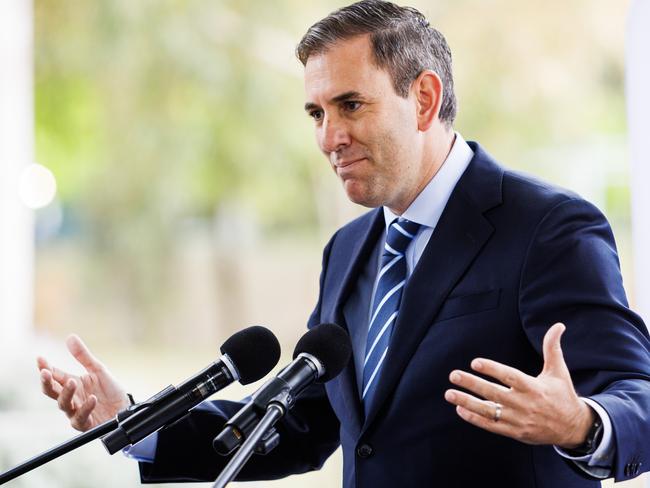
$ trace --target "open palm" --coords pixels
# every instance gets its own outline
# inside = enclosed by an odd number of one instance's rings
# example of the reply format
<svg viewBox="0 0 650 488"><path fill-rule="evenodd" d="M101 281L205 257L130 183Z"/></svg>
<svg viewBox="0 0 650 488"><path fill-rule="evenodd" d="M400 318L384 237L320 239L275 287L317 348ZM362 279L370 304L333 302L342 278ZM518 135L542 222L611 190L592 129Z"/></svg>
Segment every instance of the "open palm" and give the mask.
<svg viewBox="0 0 650 488"><path fill-rule="evenodd" d="M42 393L57 401L59 408L67 415L73 428L82 431L88 430L112 418L121 410L130 405L125 391L101 362L95 358L78 336L72 335L67 339L66 343L70 352L85 369L87 373L80 376L70 374L58 368L50 366L46 359L41 357L37 358L37 364L41 374Z"/></svg>

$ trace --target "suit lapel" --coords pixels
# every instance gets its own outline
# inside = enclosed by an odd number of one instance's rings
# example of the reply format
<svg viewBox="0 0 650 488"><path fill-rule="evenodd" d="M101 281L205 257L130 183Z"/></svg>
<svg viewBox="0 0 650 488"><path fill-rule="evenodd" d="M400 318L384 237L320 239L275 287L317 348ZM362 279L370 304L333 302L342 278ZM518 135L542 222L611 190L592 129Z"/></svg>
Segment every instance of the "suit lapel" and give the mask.
<svg viewBox="0 0 650 488"><path fill-rule="evenodd" d="M355 240L349 243L350 247L350 254L347 260L341 261L348 263L339 278L341 284L334 302L334 321L347 329L351 338L363 332L363 328L367 327L366 321L348 323L345 319L343 312L344 304L349 297L357 282L357 278L366 264L380 236L381 232L385 230L385 223L382 209L377 209L370 217L368 225L360 231ZM363 408L360 402L354 364L352 358L346 367L336 380L339 384L341 394L353 423L352 428L354 432L360 432L363 419Z"/></svg>
<svg viewBox="0 0 650 488"><path fill-rule="evenodd" d="M376 209L370 217L368 225L361 229L358 235L353 236L354 241L341 244L343 246L349 246L350 250L349 256L343 260L347 265L338 278L340 283L334 303L335 317L338 324L348 328L350 324L347 324L342 311L345 303L357 282L357 278L367 261L380 236L381 232L385 230L385 223L382 209ZM354 327L360 324L351 324Z"/></svg>
<svg viewBox="0 0 650 488"><path fill-rule="evenodd" d="M362 430L366 429L373 421L381 407L395 387L407 365L449 293L476 257L493 232L493 227L483 215L484 211L501 202L501 189L502 169L490 161L488 156L478 147L474 145L475 156L451 196L434 232L410 278L404 291L400 311L374 397Z"/></svg>

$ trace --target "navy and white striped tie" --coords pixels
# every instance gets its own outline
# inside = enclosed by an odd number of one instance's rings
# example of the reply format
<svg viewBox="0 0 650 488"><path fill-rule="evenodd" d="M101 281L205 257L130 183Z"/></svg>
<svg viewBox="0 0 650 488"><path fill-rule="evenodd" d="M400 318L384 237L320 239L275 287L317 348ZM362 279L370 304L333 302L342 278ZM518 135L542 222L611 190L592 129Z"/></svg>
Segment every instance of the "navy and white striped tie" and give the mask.
<svg viewBox="0 0 650 488"><path fill-rule="evenodd" d="M397 318L403 290L406 280L407 270L405 253L408 246L417 234L420 224L400 218L393 221L388 230L381 263L368 331L363 372L363 383L362 398L366 412L370 403L372 393L378 382L378 377L384 360L386 356L392 331Z"/></svg>

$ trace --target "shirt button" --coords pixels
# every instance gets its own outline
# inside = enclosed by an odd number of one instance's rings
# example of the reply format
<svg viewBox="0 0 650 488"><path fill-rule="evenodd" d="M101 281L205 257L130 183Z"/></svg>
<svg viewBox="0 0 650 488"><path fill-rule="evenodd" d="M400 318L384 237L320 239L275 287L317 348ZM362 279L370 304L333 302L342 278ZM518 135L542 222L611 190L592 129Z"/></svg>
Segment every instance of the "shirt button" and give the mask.
<svg viewBox="0 0 650 488"><path fill-rule="evenodd" d="M371 456L373 452L373 448L370 445L366 444L361 444L357 449L357 454L360 458L365 459Z"/></svg>

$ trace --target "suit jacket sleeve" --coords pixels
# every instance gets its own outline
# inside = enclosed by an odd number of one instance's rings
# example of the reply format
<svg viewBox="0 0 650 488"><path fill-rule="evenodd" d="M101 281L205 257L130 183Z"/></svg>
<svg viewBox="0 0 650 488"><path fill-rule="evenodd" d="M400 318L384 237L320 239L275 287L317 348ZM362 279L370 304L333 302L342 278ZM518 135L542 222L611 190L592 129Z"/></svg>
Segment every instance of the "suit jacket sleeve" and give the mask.
<svg viewBox="0 0 650 488"><path fill-rule="evenodd" d="M318 469L339 445L339 422L331 408L323 385L316 384L303 392L292 409L276 426L280 436L280 443L268 456L254 455L237 477L238 481L274 479ZM212 449L212 440L221 430L226 421L243 406L243 402L212 401L204 402L194 409L184 418L160 431L155 456L153 463L139 463L142 483L212 481L217 477L230 458L221 457ZM331 244L331 240L324 250L321 286L326 272ZM321 300L320 295L317 305L309 320L308 327L317 325Z"/></svg>
<svg viewBox="0 0 650 488"><path fill-rule="evenodd" d="M567 327L561 344L578 395L593 398L607 411L612 422L616 449L613 472L617 482L639 474L639 465L649 466L650 412L650 350L647 330L640 317L629 309L623 286L614 239L609 224L597 208L585 201L577 198L563 201L552 208L540 222L529 245L520 283L519 310L522 323L529 340L541 355L543 336L552 324L561 320Z"/></svg>

